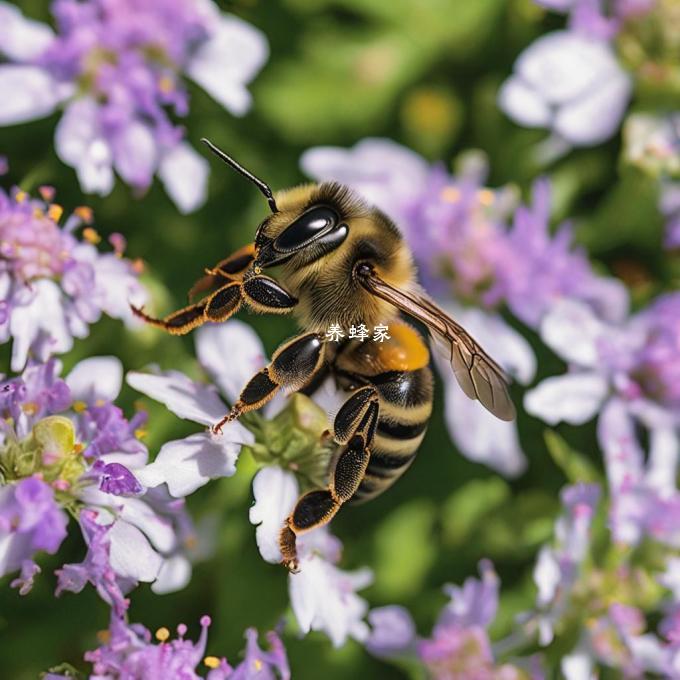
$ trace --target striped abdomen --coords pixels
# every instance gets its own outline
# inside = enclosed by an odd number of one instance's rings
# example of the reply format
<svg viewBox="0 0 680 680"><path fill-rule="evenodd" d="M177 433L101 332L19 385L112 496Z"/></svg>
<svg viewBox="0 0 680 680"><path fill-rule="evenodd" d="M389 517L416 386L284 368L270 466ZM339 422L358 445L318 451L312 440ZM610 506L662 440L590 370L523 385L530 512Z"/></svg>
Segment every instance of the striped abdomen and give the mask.
<svg viewBox="0 0 680 680"><path fill-rule="evenodd" d="M375 436L370 448L371 454L364 478L351 502L365 501L373 498L389 488L408 468L414 460L425 433L432 410L432 374L428 366L412 371L390 371L366 378L378 389L380 399L378 424Z"/></svg>

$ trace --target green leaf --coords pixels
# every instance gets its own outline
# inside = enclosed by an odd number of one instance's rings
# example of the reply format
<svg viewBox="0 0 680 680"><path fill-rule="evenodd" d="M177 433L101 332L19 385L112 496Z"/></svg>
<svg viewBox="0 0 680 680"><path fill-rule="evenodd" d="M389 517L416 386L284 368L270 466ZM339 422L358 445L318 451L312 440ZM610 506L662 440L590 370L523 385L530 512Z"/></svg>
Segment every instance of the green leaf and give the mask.
<svg viewBox="0 0 680 680"><path fill-rule="evenodd" d="M492 477L487 479L470 481L448 498L442 511L443 537L445 542L450 545L460 545L466 542L476 529L483 517L505 502L510 498L510 490L507 484L499 477Z"/></svg>
<svg viewBox="0 0 680 680"><path fill-rule="evenodd" d="M427 573L436 558L436 542L433 535L436 512L433 504L425 500L418 500L403 505L391 513L378 528L375 544L376 548L375 571L375 588L381 598L388 600L398 600L421 591Z"/></svg>
<svg viewBox="0 0 680 680"><path fill-rule="evenodd" d="M546 429L544 433L545 442L551 456L556 464L564 473L570 483L581 482L596 482L601 481L599 472L587 458L582 454L573 449L569 445L562 437L552 430Z"/></svg>

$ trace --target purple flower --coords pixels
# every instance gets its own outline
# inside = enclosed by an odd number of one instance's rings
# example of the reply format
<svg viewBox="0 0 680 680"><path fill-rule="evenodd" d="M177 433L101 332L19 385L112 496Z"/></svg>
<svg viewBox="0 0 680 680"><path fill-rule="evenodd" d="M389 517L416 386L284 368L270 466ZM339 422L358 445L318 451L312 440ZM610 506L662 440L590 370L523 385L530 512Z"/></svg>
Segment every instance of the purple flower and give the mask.
<svg viewBox="0 0 680 680"><path fill-rule="evenodd" d="M0 67L0 89L11 94L0 107L0 124L8 125L46 116L59 107L65 108L54 137L58 156L76 169L82 189L106 196L113 188L115 172L138 192L146 191L156 173L181 212L189 212L201 206L205 198L208 169L206 161L183 140L185 131L172 120L189 112L189 97L184 78L188 77L208 92L218 103L236 115L244 115L252 100L246 87L265 62L269 49L262 33L236 17L223 13L208 0L180 0L169 4L160 0L54 0L51 5L58 32L24 17L18 9L4 2L0 6L0 15L8 40L2 40L0 49L10 62Z"/></svg>
<svg viewBox="0 0 680 680"><path fill-rule="evenodd" d="M279 637L273 630L267 634L269 649L265 652L259 647L257 630L251 628L246 631L247 644L244 659L236 668L232 668L224 657L206 656L207 638L211 620L208 615L200 618L201 634L196 642L186 639L187 627L184 623L177 626L177 637L172 639L170 631L164 627L158 629L155 634L156 643L149 630L140 624L129 624L124 617L112 613L105 643L96 649L85 653L84 659L93 665L90 680L102 678L143 678L147 680L181 679L186 680L227 680L290 680L290 671L285 650ZM49 674L45 677L62 679L68 676ZM204 674L198 672L201 665L207 670Z"/></svg>
<svg viewBox="0 0 680 680"><path fill-rule="evenodd" d="M619 64L606 39L573 31L551 32L539 38L518 57L514 67L514 72L502 85L498 94L498 102L501 109L518 124L528 127L549 128L557 138L572 146L592 146L605 141L614 135L619 127L631 95L631 79Z"/></svg>
<svg viewBox="0 0 680 680"><path fill-rule="evenodd" d="M137 471L147 465L148 450L137 438L136 428L144 418L140 415L128 421L112 401L117 398L122 382L122 366L114 357L93 357L77 364L64 381L59 377L56 359L44 365L29 364L23 374L0 385L0 467L4 472L0 494L7 502L8 520L0 525L0 542L7 546L7 559L2 572L18 569L38 548L55 552L65 533L66 518L62 507L78 517L88 551L83 564L65 566L60 573L59 590L80 591L89 580L104 597L121 609L124 601L123 594L139 581L152 582L153 591L166 592L186 586L191 572L187 549L196 537L182 501L171 497L163 488L145 489L137 477ZM30 535L17 532L17 527L30 527L41 508L45 508L45 519L35 526L47 532L51 522L55 527L53 534L61 537L56 545L36 543L38 534L18 545L15 537ZM44 491L29 503L19 503L31 485ZM55 508L56 515L46 511L49 506Z"/></svg>
<svg viewBox="0 0 680 680"><path fill-rule="evenodd" d="M592 484L580 484L564 488L561 495L564 512L557 522L555 528L556 541L554 546L543 546L540 550L533 574L538 591L536 600L537 612L534 620L537 627L540 644L545 646L552 641L555 627L568 609L572 589L579 576L579 570L588 553L590 542L590 529L600 494L599 486Z"/></svg>
<svg viewBox="0 0 680 680"><path fill-rule="evenodd" d="M660 209L666 220L666 233L664 243L665 247L670 250L680 250L680 182L668 183L662 186L661 193ZM680 152L677 156L680 165Z"/></svg>
<svg viewBox="0 0 680 680"><path fill-rule="evenodd" d="M654 7L656 0L615 0L608 2L604 0L535 0L536 3L554 11L562 13L568 13L570 18L570 29L599 39L611 39L618 33L625 21L639 18L648 12Z"/></svg>
<svg viewBox="0 0 680 680"><path fill-rule="evenodd" d="M33 569L29 566L34 555L40 550L55 555L66 535L66 529L68 518L55 499L53 489L36 475L21 479L17 484L0 487L0 576L22 568L22 580L28 581L27 572Z"/></svg>
<svg viewBox="0 0 680 680"><path fill-rule="evenodd" d="M545 178L534 182L531 205L517 207L511 229L507 233L505 250L496 267L498 282L496 288L503 297L513 314L532 328L537 328L546 312L558 300L564 298L578 299L588 303L599 315L614 321L622 319L627 312L628 300L626 290L618 281L597 276L592 269L586 253L581 250L573 249L571 225L563 223L552 236L550 232L550 183Z"/></svg>
<svg viewBox="0 0 680 680"><path fill-rule="evenodd" d="M419 638L415 633L415 627L408 612L400 607L385 607L372 611L368 618L373 627L366 644L368 650L380 657L397 659L415 657L433 680L519 680L527 675L513 664L498 664L495 659L490 640L486 629L495 619L498 603L499 580L490 562L484 559L480 564L481 581L473 578L468 578L462 588L450 586L446 589L452 601L444 608L430 638ZM542 674L533 674L537 679Z"/></svg>
<svg viewBox="0 0 680 680"><path fill-rule="evenodd" d="M29 354L43 361L52 354L65 352L71 349L74 337L87 337L89 325L97 321L103 312L130 324L134 323L129 305L143 303L147 294L138 280L138 273L131 262L121 257L119 252L100 254L94 244L100 238L91 226L83 230L84 241L78 240L73 232L92 217L87 209L79 208L63 225L59 224L62 212L61 206L28 197L24 192L15 189L10 196L0 190L0 296L3 301L0 310L0 343L12 340L12 369L19 372L24 366ZM43 194L54 193L45 188Z"/></svg>

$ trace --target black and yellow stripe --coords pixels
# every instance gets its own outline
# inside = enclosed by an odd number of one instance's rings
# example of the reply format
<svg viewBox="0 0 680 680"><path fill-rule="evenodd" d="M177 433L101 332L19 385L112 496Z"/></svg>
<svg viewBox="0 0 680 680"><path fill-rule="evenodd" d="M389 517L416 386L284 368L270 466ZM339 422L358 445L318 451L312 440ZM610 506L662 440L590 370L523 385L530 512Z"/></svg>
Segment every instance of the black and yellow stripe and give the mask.
<svg viewBox="0 0 680 680"><path fill-rule="evenodd" d="M432 374L428 366L412 371L391 371L369 377L368 381L377 388L379 393L379 416L377 429L370 449L371 453L364 477L357 491L352 499L354 503L370 500L391 487L411 465L425 434L432 409L433 388L432 383Z"/></svg>

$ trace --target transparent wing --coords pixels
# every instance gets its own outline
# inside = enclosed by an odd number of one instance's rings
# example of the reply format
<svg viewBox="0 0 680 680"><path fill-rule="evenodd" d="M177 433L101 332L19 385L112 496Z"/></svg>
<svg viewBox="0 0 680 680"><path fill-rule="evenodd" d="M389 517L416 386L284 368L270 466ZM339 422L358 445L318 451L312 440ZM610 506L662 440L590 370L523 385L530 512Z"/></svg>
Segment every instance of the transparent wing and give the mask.
<svg viewBox="0 0 680 680"><path fill-rule="evenodd" d="M470 399L479 400L484 407L501 420L509 421L515 419L516 411L508 392L508 378L502 369L460 325L441 309L424 293L406 292L398 289L381 279L369 265L361 265L357 271L358 279L363 287L371 293L392 304L406 314L425 324L450 362L455 376L462 390Z"/></svg>

